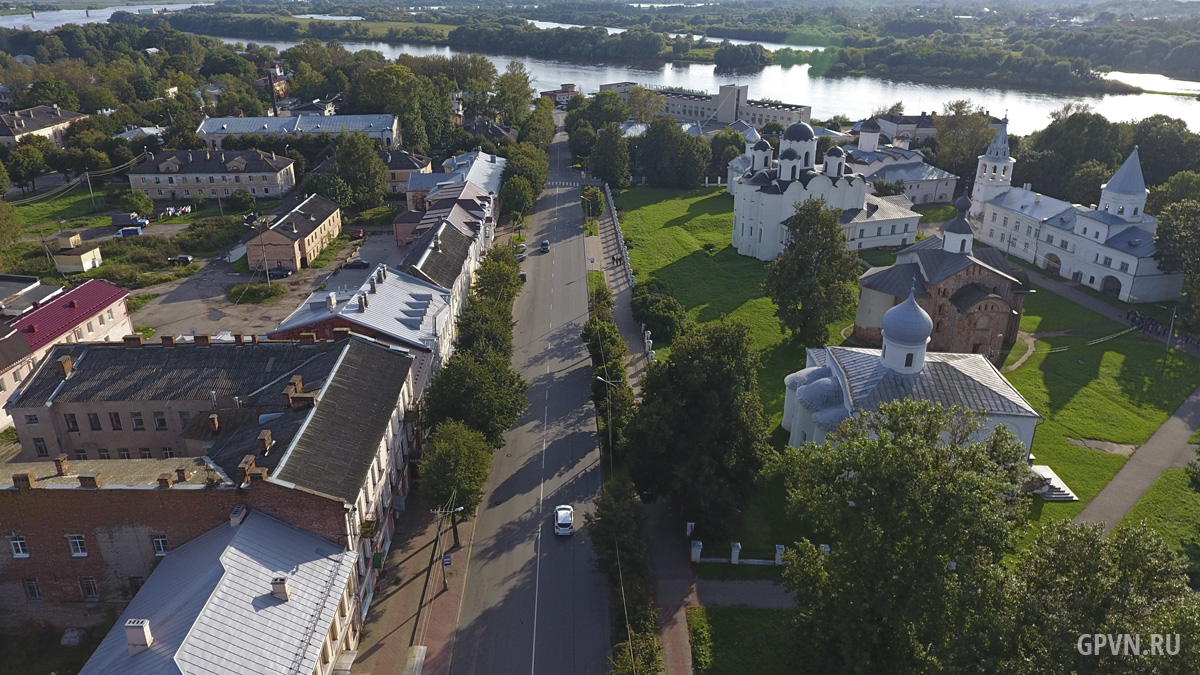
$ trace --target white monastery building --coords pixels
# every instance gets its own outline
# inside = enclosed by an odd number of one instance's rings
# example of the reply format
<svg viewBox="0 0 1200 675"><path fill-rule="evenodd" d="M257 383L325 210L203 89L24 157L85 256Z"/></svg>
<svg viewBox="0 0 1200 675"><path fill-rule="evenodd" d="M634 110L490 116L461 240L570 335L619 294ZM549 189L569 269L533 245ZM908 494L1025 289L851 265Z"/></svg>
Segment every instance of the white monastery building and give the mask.
<svg viewBox="0 0 1200 675"><path fill-rule="evenodd" d="M1103 185L1098 206L1075 205L1033 191L1030 185L1012 187L1011 180L1016 161L1010 155L1004 119L985 155L980 156L972 194L971 223L979 240L1066 278L1131 303L1178 299L1184 275L1163 273L1154 259L1157 220L1144 212L1147 193L1136 146L1109 182Z"/></svg>
<svg viewBox="0 0 1200 675"><path fill-rule="evenodd" d="M907 245L915 241L919 214L911 210L912 202L903 195L880 197L870 194L870 182L862 175L851 171L841 147L832 147L825 154L822 164L818 164L816 135L812 127L802 121L787 127L781 139L779 159L775 160L772 146L763 138L753 143L748 140L745 154L731 161L728 169L729 189L734 198L734 218L732 244L740 254L764 260L775 260L788 245L786 222L794 213L796 204L812 199L823 199L829 207L843 210L841 220L849 247L855 249Z"/></svg>

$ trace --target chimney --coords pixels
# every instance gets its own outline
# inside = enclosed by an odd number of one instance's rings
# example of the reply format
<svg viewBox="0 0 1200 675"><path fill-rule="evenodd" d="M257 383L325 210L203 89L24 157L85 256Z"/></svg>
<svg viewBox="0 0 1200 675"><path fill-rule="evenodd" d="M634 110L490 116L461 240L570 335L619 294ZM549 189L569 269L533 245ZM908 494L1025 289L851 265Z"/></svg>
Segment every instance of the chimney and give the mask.
<svg viewBox="0 0 1200 675"><path fill-rule="evenodd" d="M14 486L20 489L31 489L34 483L33 474L30 472L23 472L21 473L17 473L12 476Z"/></svg>
<svg viewBox="0 0 1200 675"><path fill-rule="evenodd" d="M251 336L251 344L254 345L258 345L259 343L259 336L256 334Z"/></svg>
<svg viewBox="0 0 1200 675"><path fill-rule="evenodd" d="M287 384L282 391L282 394L284 405L291 407L294 393L294 386Z"/></svg>
<svg viewBox="0 0 1200 675"><path fill-rule="evenodd" d="M351 329L347 327L337 327L333 329L333 335L335 340L341 340L350 338L352 333Z"/></svg>
<svg viewBox="0 0 1200 675"><path fill-rule="evenodd" d="M248 477L250 472L255 468L255 455L245 455L243 459L238 465L239 477L239 483L246 483L249 479Z"/></svg>
<svg viewBox="0 0 1200 675"><path fill-rule="evenodd" d="M143 337L140 335L128 335L123 338L124 346L128 348L140 348L143 344Z"/></svg>
<svg viewBox="0 0 1200 675"><path fill-rule="evenodd" d="M383 267L381 266L377 271L375 275L375 280L381 284L385 278L383 272Z"/></svg>
<svg viewBox="0 0 1200 675"><path fill-rule="evenodd" d="M314 346L316 343L316 334L312 332L307 332L299 334L299 341L300 345L305 346Z"/></svg>
<svg viewBox="0 0 1200 675"><path fill-rule="evenodd" d="M377 291L377 282L375 278L371 278L370 283L370 292L372 293L376 293Z"/></svg>
<svg viewBox="0 0 1200 675"><path fill-rule="evenodd" d="M240 346L244 344L244 335L241 333L237 333L233 335L235 345Z"/></svg>
<svg viewBox="0 0 1200 675"><path fill-rule="evenodd" d="M292 376L289 380L289 384L293 386L296 393L301 393L304 391L303 384L303 380L301 375L297 374Z"/></svg>
<svg viewBox="0 0 1200 675"><path fill-rule="evenodd" d="M317 393L302 393L292 395L291 400L292 409L298 409L315 406L317 399Z"/></svg>
<svg viewBox="0 0 1200 675"><path fill-rule="evenodd" d="M360 312L364 312L368 305L367 299L364 293L358 296L358 304Z"/></svg>
<svg viewBox="0 0 1200 675"><path fill-rule="evenodd" d="M175 346L175 337L168 335L163 335L161 338L161 343L163 347L168 348Z"/></svg>
<svg viewBox="0 0 1200 675"><path fill-rule="evenodd" d="M176 478L176 482L183 483L188 481L192 475L192 473L190 469L186 467L182 467L175 470Z"/></svg>
<svg viewBox="0 0 1200 675"><path fill-rule="evenodd" d="M101 480L99 479L98 472L93 471L91 472L85 472L78 475L80 486L86 488L99 488L101 484Z"/></svg>
<svg viewBox="0 0 1200 675"><path fill-rule="evenodd" d="M149 648L153 643L153 639L148 620L144 619L128 619L125 625L128 653L131 657Z"/></svg>
<svg viewBox="0 0 1200 675"><path fill-rule="evenodd" d="M64 378L70 375L73 365L73 358L69 355L65 355L58 358L57 360L61 373Z"/></svg>
<svg viewBox="0 0 1200 675"><path fill-rule="evenodd" d="M161 488L168 489L172 486L174 481L172 473L161 473L158 478L158 486Z"/></svg>
<svg viewBox="0 0 1200 675"><path fill-rule="evenodd" d="M380 281L386 280L387 276L387 269L385 264L379 268Z"/></svg>
<svg viewBox="0 0 1200 675"><path fill-rule="evenodd" d="M211 337L206 334L198 334L194 336L194 345L197 347L207 347L211 346Z"/></svg>
<svg viewBox="0 0 1200 675"><path fill-rule="evenodd" d="M336 307L337 299L336 293L332 292L327 294L326 299L327 308L330 312L334 311Z"/></svg>
<svg viewBox="0 0 1200 675"><path fill-rule="evenodd" d="M235 527L241 523L245 518L247 514L247 507L243 504L237 504L231 512L230 517L230 526Z"/></svg>
<svg viewBox="0 0 1200 675"><path fill-rule="evenodd" d="M271 580L272 594L275 597L287 602L290 597L290 590L288 578L284 576L276 577Z"/></svg>
<svg viewBox="0 0 1200 675"><path fill-rule="evenodd" d="M268 453L273 443L270 430L264 429L258 435L257 439L259 452L265 455Z"/></svg>
<svg viewBox="0 0 1200 675"><path fill-rule="evenodd" d="M208 426L210 430L215 433L219 431L219 419L218 414L214 412L208 415Z"/></svg>
<svg viewBox="0 0 1200 675"><path fill-rule="evenodd" d="M268 468L263 467L258 467L248 471L248 480L252 482L258 482L265 481L269 474Z"/></svg>
<svg viewBox="0 0 1200 675"><path fill-rule="evenodd" d="M55 465L56 467L57 475L62 476L67 475L69 472L68 456L64 453L60 453L54 460Z"/></svg>
<svg viewBox="0 0 1200 675"><path fill-rule="evenodd" d="M73 299L68 302L68 308L73 309L79 308L78 307L76 300Z"/></svg>

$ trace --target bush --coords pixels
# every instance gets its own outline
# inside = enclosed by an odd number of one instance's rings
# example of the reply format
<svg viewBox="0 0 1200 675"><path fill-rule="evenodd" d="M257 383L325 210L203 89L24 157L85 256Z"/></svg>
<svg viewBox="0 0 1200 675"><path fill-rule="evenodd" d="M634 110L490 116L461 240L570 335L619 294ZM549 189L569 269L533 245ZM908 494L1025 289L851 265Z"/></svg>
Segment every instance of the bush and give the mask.
<svg viewBox="0 0 1200 675"><path fill-rule="evenodd" d="M277 300L286 295L287 291L283 285L278 283L269 284L261 283L248 283L233 286L227 292L227 298L234 304L250 304L269 303Z"/></svg>
<svg viewBox="0 0 1200 675"><path fill-rule="evenodd" d="M713 662L713 649L711 631L704 608L700 607L688 607L687 612L687 619L690 637L694 672L700 675L705 675L711 669Z"/></svg>
<svg viewBox="0 0 1200 675"><path fill-rule="evenodd" d="M120 199L120 205L123 210L129 212L136 213L141 216L148 218L154 214L154 207L153 202L150 197L140 192L132 191L123 195Z"/></svg>
<svg viewBox="0 0 1200 675"><path fill-rule="evenodd" d="M227 202L232 210L236 213L243 213L253 211L257 203L256 198L245 190L236 190L230 196Z"/></svg>
<svg viewBox="0 0 1200 675"><path fill-rule="evenodd" d="M651 332L652 339L661 343L668 343L674 340L682 331L687 320L686 312L682 304L671 295L669 287L661 281L652 279L635 284L630 308L636 321L644 323L647 330Z"/></svg>
<svg viewBox="0 0 1200 675"><path fill-rule="evenodd" d="M170 239L182 250L193 255L206 257L218 254L238 242L246 229L235 218L224 221L219 217L198 219L191 224L186 229Z"/></svg>

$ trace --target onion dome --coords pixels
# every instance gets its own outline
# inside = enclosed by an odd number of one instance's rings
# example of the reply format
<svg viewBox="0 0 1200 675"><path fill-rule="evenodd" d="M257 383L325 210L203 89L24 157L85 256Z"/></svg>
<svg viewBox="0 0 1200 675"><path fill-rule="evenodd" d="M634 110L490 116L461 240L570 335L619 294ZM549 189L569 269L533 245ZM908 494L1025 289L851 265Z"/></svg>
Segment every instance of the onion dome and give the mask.
<svg viewBox="0 0 1200 675"><path fill-rule="evenodd" d="M888 310L882 318L882 331L885 341L904 345L923 346L927 343L933 331L933 322L928 314L917 303L914 296L911 292L909 296L904 302Z"/></svg>
<svg viewBox="0 0 1200 675"><path fill-rule="evenodd" d="M810 141L815 139L815 133L812 127L806 123L801 122L797 122L788 126L784 133L783 140L790 141Z"/></svg>
<svg viewBox="0 0 1200 675"><path fill-rule="evenodd" d="M772 151L772 146L766 139L761 139L751 148L755 151Z"/></svg>
<svg viewBox="0 0 1200 675"><path fill-rule="evenodd" d="M799 153L792 147L788 147L783 150L780 155L780 160L799 160Z"/></svg>
<svg viewBox="0 0 1200 675"><path fill-rule="evenodd" d="M830 157L844 157L845 153L843 149L839 146L832 146L826 151L825 156Z"/></svg>

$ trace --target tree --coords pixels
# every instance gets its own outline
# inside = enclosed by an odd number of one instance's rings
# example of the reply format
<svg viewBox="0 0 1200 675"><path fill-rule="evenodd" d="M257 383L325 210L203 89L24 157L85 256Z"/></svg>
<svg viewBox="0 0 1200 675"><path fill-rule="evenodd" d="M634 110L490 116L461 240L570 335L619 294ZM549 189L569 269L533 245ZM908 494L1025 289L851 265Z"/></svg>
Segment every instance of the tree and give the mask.
<svg viewBox="0 0 1200 675"><path fill-rule="evenodd" d="M22 144L10 153L7 167L13 181L24 191L26 186L36 190L36 179L47 172L48 168L42 151L33 145Z"/></svg>
<svg viewBox="0 0 1200 675"><path fill-rule="evenodd" d="M519 263L516 259L516 248L512 245L498 245L491 249L475 273L473 289L477 296L499 302L511 309L512 304L521 289ZM511 322L511 310L508 318Z"/></svg>
<svg viewBox="0 0 1200 675"><path fill-rule="evenodd" d="M592 185L586 185L581 187L581 203L583 214L585 218L598 218L604 213L605 200L604 193L599 187Z"/></svg>
<svg viewBox="0 0 1200 675"><path fill-rule="evenodd" d="M1158 217L1159 221L1155 236L1156 250L1153 254L1161 271L1168 273L1184 273L1186 288L1191 288L1200 277L1200 206L1200 201L1185 200L1166 206Z"/></svg>
<svg viewBox="0 0 1200 675"><path fill-rule="evenodd" d="M796 593L798 629L809 638L801 645L803 661L818 672L965 672L953 666L987 662L971 651L985 649L1005 623L995 610L1003 607L989 585L1003 570L1003 557L1015 549L1018 528L1029 508L1018 492L1027 476L1027 450L1005 426L983 435L980 415L924 401L905 400L880 405L878 411L849 418L820 445L812 442L785 450L776 466L786 482L789 514L812 527L817 540L799 540L785 555L785 584Z"/></svg>
<svg viewBox="0 0 1200 675"><path fill-rule="evenodd" d="M511 304L497 299L474 296L466 304L457 321L457 333L454 344L455 350L470 353L479 358L486 358L495 353L506 360L511 359L513 344L512 330L515 324L512 317Z"/></svg>
<svg viewBox="0 0 1200 675"><path fill-rule="evenodd" d="M761 135L765 137L768 136L777 137L783 134L786 129L779 121L769 121L762 126L760 131Z"/></svg>
<svg viewBox="0 0 1200 675"><path fill-rule="evenodd" d="M143 217L149 218L154 212L154 204L150 197L139 191L132 191L121 196L120 205L122 210L131 213L135 213Z"/></svg>
<svg viewBox="0 0 1200 675"><path fill-rule="evenodd" d="M630 117L636 122L649 123L665 110L666 106L665 99L659 92L646 89L640 86L632 86L628 94L628 109Z"/></svg>
<svg viewBox="0 0 1200 675"><path fill-rule="evenodd" d="M638 492L644 499L667 498L679 506L686 520L697 522L702 531L714 536L732 530L770 450L766 438L766 423L757 387L758 354L754 351L749 326L726 318L720 322L694 326L673 342L670 359L650 365L643 380L642 401L626 430L627 440L629 470Z"/></svg>
<svg viewBox="0 0 1200 675"><path fill-rule="evenodd" d="M341 178L331 173L311 173L304 180L302 184L302 191L306 194L317 194L344 207L350 206L354 201L354 195L348 184Z"/></svg>
<svg viewBox="0 0 1200 675"><path fill-rule="evenodd" d="M509 366L507 360L491 355L479 358L468 352L457 352L448 359L426 389L421 423L428 429L436 431L439 426L451 420L460 420L472 429L483 433L490 447L497 448L504 446L503 433L515 423L528 404L525 395L527 384Z"/></svg>
<svg viewBox="0 0 1200 675"><path fill-rule="evenodd" d="M726 173L729 161L744 153L745 140L741 133L731 128L726 128L712 137L710 144L711 148L711 160L708 170L709 175L721 176Z"/></svg>
<svg viewBox="0 0 1200 675"><path fill-rule="evenodd" d="M527 215L532 209L534 201L533 189L526 178L520 175L511 177L502 184L499 197L504 212L514 217Z"/></svg>
<svg viewBox="0 0 1200 675"><path fill-rule="evenodd" d="M1064 198L1072 203L1089 204L1098 204L1102 185L1112 176L1113 170L1107 165L1091 158L1077 167L1068 177L1064 190Z"/></svg>
<svg viewBox="0 0 1200 675"><path fill-rule="evenodd" d="M5 201L0 201L0 247L5 247L17 241L22 234L22 230L19 216L15 207L11 204Z"/></svg>
<svg viewBox="0 0 1200 675"><path fill-rule="evenodd" d="M553 118L554 103L549 99L539 98L536 103L534 111L525 122L521 129L519 140L528 142L545 151L552 142L556 131L556 127Z"/></svg>
<svg viewBox="0 0 1200 675"><path fill-rule="evenodd" d="M890 181L878 179L873 182L874 192L879 197L901 195L905 194L905 185L903 180Z"/></svg>
<svg viewBox="0 0 1200 675"><path fill-rule="evenodd" d="M58 105L62 109L78 112L80 106L77 94L67 83L61 80L52 79L35 81L25 93L23 107L32 107L41 105L48 106Z"/></svg>
<svg viewBox="0 0 1200 675"><path fill-rule="evenodd" d="M545 188L549 175L549 163L547 154L543 151L530 143L519 143L509 147L507 161L502 176L502 180L508 180L514 176L522 176L529 182L535 197Z"/></svg>
<svg viewBox="0 0 1200 675"><path fill-rule="evenodd" d="M796 205L796 213L786 221L789 242L780 257L768 264L766 277L762 285L763 292L776 304L776 313L782 330L791 331L792 337L804 345L812 347L824 345L828 339L828 324L847 313L853 307L856 298L855 283L860 272L857 256L847 248L839 209L826 209L824 200L810 200Z"/></svg>
<svg viewBox="0 0 1200 675"><path fill-rule="evenodd" d="M990 126L990 116L968 99L947 102L943 107L942 114L936 117L934 138L937 145L936 163L939 167L961 176L973 175L977 158L985 152L995 132Z"/></svg>
<svg viewBox="0 0 1200 675"><path fill-rule="evenodd" d="M578 158L585 159L589 157L593 150L597 141L597 134L589 122L581 118L579 122L569 134L568 142L568 146L573 156Z"/></svg>
<svg viewBox="0 0 1200 675"><path fill-rule="evenodd" d="M236 213L246 213L254 210L256 205L256 197L245 190L240 189L235 191L228 197L227 202L231 210Z"/></svg>
<svg viewBox="0 0 1200 675"><path fill-rule="evenodd" d="M1194 171L1183 171L1174 175L1164 184L1152 187L1148 196L1145 211L1154 214L1159 214L1169 204L1180 202L1187 199L1200 202L1200 172Z"/></svg>
<svg viewBox="0 0 1200 675"><path fill-rule="evenodd" d="M482 434L469 428L461 422L451 420L439 426L430 439L422 462L421 479L423 498L429 505L446 506L450 508L462 507L465 514L473 513L482 500L492 461L492 455L486 440Z"/></svg>
<svg viewBox="0 0 1200 675"><path fill-rule="evenodd" d="M523 61L511 60L504 73L496 77L496 90L493 99L493 104L505 123L511 126L522 126L530 114L529 106L535 90L531 85L531 77Z"/></svg>
<svg viewBox="0 0 1200 675"><path fill-rule="evenodd" d="M594 176L614 187L623 187L628 184L629 168L629 158L628 143L618 126L612 123L608 123L602 127L596 138L595 146L588 159L587 165Z"/></svg>
<svg viewBox="0 0 1200 675"><path fill-rule="evenodd" d="M904 110L903 101L898 101L890 105L881 106L872 111L868 118L869 119L875 119L889 115L894 114L898 115L903 114Z"/></svg>
<svg viewBox="0 0 1200 675"><path fill-rule="evenodd" d="M344 134L338 138L338 147L336 151L333 172L348 185L353 196L352 206L360 210L374 207L382 203L386 194L387 167L379 156L373 139L359 131L348 135Z"/></svg>
<svg viewBox="0 0 1200 675"><path fill-rule="evenodd" d="M11 181L11 179L7 170L3 163L0 163L0 186L3 186L4 192L7 193L8 187ZM1 194L0 197L4 197Z"/></svg>
<svg viewBox="0 0 1200 675"><path fill-rule="evenodd" d="M588 103L586 109L587 119L594 129L598 129L609 123L620 124L628 120L629 112L626 104L618 93L611 91L600 91Z"/></svg>

